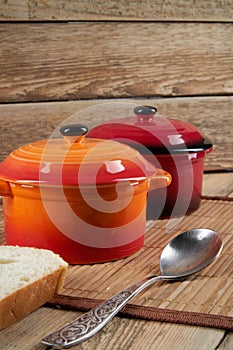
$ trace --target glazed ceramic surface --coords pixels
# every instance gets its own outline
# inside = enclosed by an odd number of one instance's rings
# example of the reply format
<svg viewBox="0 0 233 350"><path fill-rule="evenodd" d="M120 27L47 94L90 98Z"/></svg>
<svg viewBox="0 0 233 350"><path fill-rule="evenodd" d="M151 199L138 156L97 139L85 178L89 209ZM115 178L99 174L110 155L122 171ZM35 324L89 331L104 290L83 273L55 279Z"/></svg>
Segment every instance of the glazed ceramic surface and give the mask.
<svg viewBox="0 0 233 350"><path fill-rule="evenodd" d="M147 219L165 218L181 216L194 211L199 207L201 198L204 161L206 154L212 150L212 143L195 126L180 120L160 116L156 116L156 108L149 106L141 106L134 108L135 115L131 117L112 120L96 127L89 131L88 137L98 137L104 139L113 139L129 145L140 152L144 157L154 165L167 171L172 175L172 184L167 188L157 189L149 193L148 199L147 214Z"/></svg>
<svg viewBox="0 0 233 350"><path fill-rule="evenodd" d="M64 137L54 139L38 141L21 147L10 154L0 165L0 194L3 195L6 238L8 244L16 245L31 246L50 249L59 254L71 264L100 262L118 259L132 254L142 246L144 239L146 216L146 204L148 191L154 188L168 186L171 180L170 174L154 166L132 148L114 141L85 138L86 127L79 126L66 126L60 130Z"/></svg>

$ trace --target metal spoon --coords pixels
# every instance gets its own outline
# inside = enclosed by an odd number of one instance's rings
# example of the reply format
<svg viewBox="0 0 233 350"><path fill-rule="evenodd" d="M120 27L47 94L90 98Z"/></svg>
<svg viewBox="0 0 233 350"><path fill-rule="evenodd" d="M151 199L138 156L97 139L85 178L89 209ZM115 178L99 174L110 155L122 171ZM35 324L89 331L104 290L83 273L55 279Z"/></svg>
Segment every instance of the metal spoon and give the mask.
<svg viewBox="0 0 233 350"><path fill-rule="evenodd" d="M218 257L221 251L223 244L221 237L218 233L209 229L194 229L185 232L175 237L164 249L161 255L160 264L161 276L149 276L127 288L70 323L42 339L42 343L46 345L62 348L67 348L75 345L91 337L101 329L137 294L157 281L164 280L176 280L195 273L208 265Z"/></svg>

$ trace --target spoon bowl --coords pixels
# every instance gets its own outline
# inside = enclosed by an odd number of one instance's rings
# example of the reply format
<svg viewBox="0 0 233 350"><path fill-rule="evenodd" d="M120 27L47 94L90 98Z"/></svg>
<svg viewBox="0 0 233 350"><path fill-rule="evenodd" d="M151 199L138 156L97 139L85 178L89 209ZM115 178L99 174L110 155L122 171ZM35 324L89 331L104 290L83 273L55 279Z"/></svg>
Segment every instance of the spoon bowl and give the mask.
<svg viewBox="0 0 233 350"><path fill-rule="evenodd" d="M46 345L62 348L67 348L75 345L91 337L101 329L135 296L143 290L159 280L176 280L198 272L216 259L219 255L222 249L223 245L222 239L218 233L209 229L194 229L185 232L177 236L170 241L164 249L161 255L160 264L161 276L149 276L125 289L93 309L61 328L42 339L42 343Z"/></svg>
<svg viewBox="0 0 233 350"><path fill-rule="evenodd" d="M184 277L197 272L208 265L216 259L221 252L223 244L221 237L217 232L209 229L194 229L185 232L177 236L169 242L162 252L160 260L160 269L162 276L168 276L178 278Z"/></svg>

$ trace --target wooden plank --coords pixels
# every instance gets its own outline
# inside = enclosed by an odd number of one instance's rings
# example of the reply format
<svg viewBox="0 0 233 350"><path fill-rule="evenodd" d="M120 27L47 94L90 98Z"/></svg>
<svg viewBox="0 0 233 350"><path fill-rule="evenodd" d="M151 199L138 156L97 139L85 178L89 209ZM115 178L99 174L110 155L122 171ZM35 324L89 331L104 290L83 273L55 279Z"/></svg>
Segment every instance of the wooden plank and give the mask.
<svg viewBox="0 0 233 350"><path fill-rule="evenodd" d="M224 23L99 23L72 23L0 24L0 45L1 49L0 64L1 69L0 84L0 101L4 102L68 100L117 97L164 96L221 95L233 93L233 25Z"/></svg>
<svg viewBox="0 0 233 350"><path fill-rule="evenodd" d="M212 196L221 196L232 197L233 191L233 176L232 172L228 172L230 173L222 173L208 174L204 174L203 185L203 195Z"/></svg>
<svg viewBox="0 0 233 350"><path fill-rule="evenodd" d="M100 331L94 336L81 344L75 346L71 349L80 350L80 345L82 350L103 350L107 349L120 350L142 350L140 349L162 350L171 348L175 350L194 350L198 349L207 350L214 350L224 335L224 331L209 328L193 327L188 326L146 321L142 320L115 317L104 329ZM1 345L4 350L12 350L16 348L23 349L27 343L27 350L44 350L45 348L40 342L41 338L51 332L78 317L82 313L78 312L66 311L45 308L40 309L8 328L0 332Z"/></svg>
<svg viewBox="0 0 233 350"><path fill-rule="evenodd" d="M233 334L232 332L228 332L225 337L223 341L221 342L220 346L215 349L217 350L228 350L233 349Z"/></svg>
<svg viewBox="0 0 233 350"><path fill-rule="evenodd" d="M0 6L1 10L0 15L0 20L53 20L67 20L71 21L84 20L103 20L138 21L142 20L147 21L211 21L217 21L222 22L227 21L231 22L233 17L233 5L232 1L226 0L201 0L197 1L193 0L188 1L182 0L160 0L128 1L100 0L96 1L92 0L71 0L67 1L63 0L38 1L14 0L8 1L0 0Z"/></svg>
<svg viewBox="0 0 233 350"><path fill-rule="evenodd" d="M233 168L233 159L232 152L233 148L232 129L232 119L233 97L213 97L179 98L135 99L95 100L62 102L15 104L4 104L0 105L0 161L7 156L9 152L23 144L44 138L48 138L58 128L61 123L66 124L72 122L85 124L90 128L100 123L114 118L131 116L134 115L133 108L138 105L152 105L157 106L158 112L166 117L180 119L196 125L204 134L210 138L214 145L214 151L208 154L205 159L205 166L206 170L216 169Z"/></svg>

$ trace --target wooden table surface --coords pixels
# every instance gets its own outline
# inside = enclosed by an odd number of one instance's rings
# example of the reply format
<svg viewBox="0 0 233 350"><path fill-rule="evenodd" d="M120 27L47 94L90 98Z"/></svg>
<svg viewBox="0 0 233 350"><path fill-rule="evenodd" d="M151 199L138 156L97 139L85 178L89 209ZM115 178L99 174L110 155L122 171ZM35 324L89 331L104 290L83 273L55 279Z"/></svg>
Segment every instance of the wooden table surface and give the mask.
<svg viewBox="0 0 233 350"><path fill-rule="evenodd" d="M179 350L233 350L233 333L218 329L157 322L131 318L131 319L117 316L102 330L90 339L72 348L74 349L97 350L103 350L111 348L113 350L125 350L148 349L164 350L168 349ZM40 343L40 339L47 334L82 314L81 312L68 311L49 308L47 307L41 307L33 313L4 330L0 331L0 349L9 350L15 349L20 350L42 350L47 348ZM217 196L228 196L233 197L233 175L231 171L230 173L204 174L203 194Z"/></svg>
<svg viewBox="0 0 233 350"><path fill-rule="evenodd" d="M189 0L159 0L131 1L95 0L0 1L0 151L0 162L14 149L29 142L50 137L55 128L75 115L78 123L85 123L90 129L95 121L98 125L103 117L109 119L123 116L121 107L127 103L155 105L161 115L186 121L198 127L213 142L215 151L210 153L205 161L205 170L212 171L204 176L203 195L233 197L233 173L224 171L232 169L232 151L233 147L232 130L233 88L233 25L233 2L228 0ZM73 349L103 350L107 349L124 350L138 349L151 350L233 350L233 333L224 330L148 321L131 318L116 317L105 328L91 339L78 345ZM39 341L43 336L77 317L81 312L67 311L42 307L17 323L0 332L0 349L41 350L46 349ZM0 217L0 244L3 231L3 221Z"/></svg>

